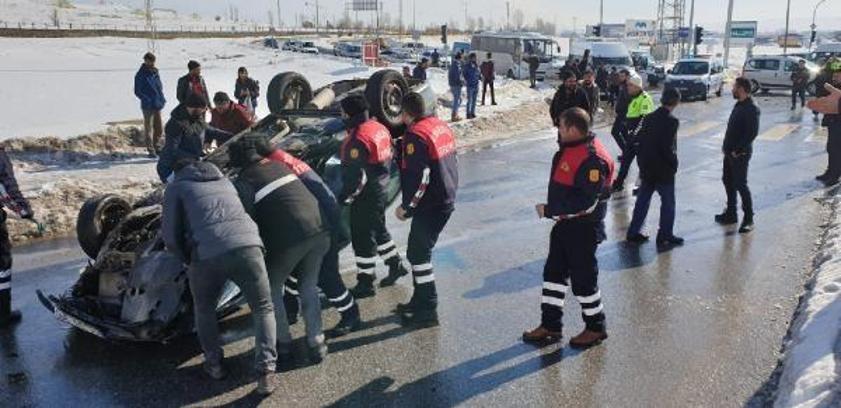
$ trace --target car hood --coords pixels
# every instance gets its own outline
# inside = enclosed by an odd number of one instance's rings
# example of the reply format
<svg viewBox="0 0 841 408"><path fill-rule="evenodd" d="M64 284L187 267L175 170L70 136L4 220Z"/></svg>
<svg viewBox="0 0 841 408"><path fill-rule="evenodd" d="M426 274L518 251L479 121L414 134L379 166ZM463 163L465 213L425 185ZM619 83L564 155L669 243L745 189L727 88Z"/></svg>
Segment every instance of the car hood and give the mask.
<svg viewBox="0 0 841 408"><path fill-rule="evenodd" d="M669 74L667 77L668 80L672 80L693 81L702 81L707 79L709 75L675 75Z"/></svg>

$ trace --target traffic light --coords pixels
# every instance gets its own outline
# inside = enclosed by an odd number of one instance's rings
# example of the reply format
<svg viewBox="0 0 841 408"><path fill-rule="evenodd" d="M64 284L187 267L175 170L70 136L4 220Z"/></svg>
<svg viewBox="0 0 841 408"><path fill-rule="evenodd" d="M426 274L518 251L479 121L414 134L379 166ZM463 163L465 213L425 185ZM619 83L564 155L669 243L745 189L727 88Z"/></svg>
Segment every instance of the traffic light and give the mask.
<svg viewBox="0 0 841 408"><path fill-rule="evenodd" d="M447 25L442 25L441 28L441 40L442 44L447 44Z"/></svg>
<svg viewBox="0 0 841 408"><path fill-rule="evenodd" d="M695 29L695 44L697 45L702 43L703 42L703 38L704 28L700 26L696 26Z"/></svg>
<svg viewBox="0 0 841 408"><path fill-rule="evenodd" d="M592 29L593 35L596 37L600 37L601 35L601 25L596 25L592 27Z"/></svg>
<svg viewBox="0 0 841 408"><path fill-rule="evenodd" d="M814 43L816 39L816 34L817 34L816 30L813 29L811 32L810 43L810 48L813 43L814 45Z"/></svg>

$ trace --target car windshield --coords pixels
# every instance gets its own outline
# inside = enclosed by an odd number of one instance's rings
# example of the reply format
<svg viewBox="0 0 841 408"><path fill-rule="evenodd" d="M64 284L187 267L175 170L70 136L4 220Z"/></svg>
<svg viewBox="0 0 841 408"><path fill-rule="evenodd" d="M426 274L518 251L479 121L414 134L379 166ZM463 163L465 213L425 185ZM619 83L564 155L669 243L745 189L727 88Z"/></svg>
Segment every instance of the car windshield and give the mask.
<svg viewBox="0 0 841 408"><path fill-rule="evenodd" d="M629 57L593 57L593 64L596 66L600 65L613 66L631 66L631 61Z"/></svg>
<svg viewBox="0 0 841 408"><path fill-rule="evenodd" d="M307 42L302 45L305 47L313 47L315 46L313 42Z"/></svg>
<svg viewBox="0 0 841 408"><path fill-rule="evenodd" d="M674 67L671 74L678 75L704 75L708 73L709 69L709 62L678 62Z"/></svg>

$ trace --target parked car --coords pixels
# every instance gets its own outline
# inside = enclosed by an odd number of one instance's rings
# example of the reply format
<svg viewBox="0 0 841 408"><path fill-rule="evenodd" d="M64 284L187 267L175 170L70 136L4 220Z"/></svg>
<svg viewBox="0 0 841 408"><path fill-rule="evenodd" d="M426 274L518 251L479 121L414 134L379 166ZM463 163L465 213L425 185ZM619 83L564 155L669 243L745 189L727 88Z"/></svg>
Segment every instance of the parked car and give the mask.
<svg viewBox="0 0 841 408"><path fill-rule="evenodd" d="M348 43L344 42L338 42L334 45L333 50L333 55L336 56L344 56L345 52L344 50L348 47Z"/></svg>
<svg viewBox="0 0 841 408"><path fill-rule="evenodd" d="M724 69L723 64L719 61L714 59L692 58L679 60L667 74L664 84L664 88L674 88L679 90L684 99L690 99L694 97L698 97L702 100L707 100L709 94L714 92L716 96L721 96L723 91L724 81L723 73Z"/></svg>
<svg viewBox="0 0 841 408"><path fill-rule="evenodd" d="M793 56L773 55L755 56L746 60L743 69L743 76L750 80L753 86L754 92L767 92L771 90L788 90L792 88L791 76L794 69L798 64L801 59ZM806 61L806 65L810 75L809 83L807 86L807 92L811 95L815 95L816 90L814 81L819 72L820 68L810 61Z"/></svg>
<svg viewBox="0 0 841 408"><path fill-rule="evenodd" d="M298 51L303 53L310 54L319 54L319 50L315 44L316 43L309 41L307 41L302 43Z"/></svg>
<svg viewBox="0 0 841 408"><path fill-rule="evenodd" d="M301 41L295 40L287 40L282 47L282 50L286 51L290 51L297 52L299 48L301 45Z"/></svg>
<svg viewBox="0 0 841 408"><path fill-rule="evenodd" d="M344 48L341 56L351 58L357 59L362 57L363 50L361 44L347 44Z"/></svg>
<svg viewBox="0 0 841 408"><path fill-rule="evenodd" d="M166 251L159 235L163 186L133 204L115 194L92 198L83 205L77 218L77 238L82 249L91 259L72 287L60 294L37 293L40 301L56 318L83 331L108 340L162 342L194 331L192 304L185 267L181 261ZM235 177L235 170L229 166L227 147L247 133L256 132L263 135L273 143L303 160L322 176L333 191L341 192L342 182L338 152L347 132L340 114L340 100L351 93L363 93L368 101L372 115L389 129L396 145L406 128L401 121L400 101L409 91L420 93L426 102L427 114L435 114L436 96L430 86L420 81L405 78L395 70L380 70L367 79L342 80L313 91L309 83L302 75L292 72L282 73L272 79L266 93L271 114L211 153L204 160L214 163L228 176ZM219 319L237 310L241 302L240 290L229 282L217 304ZM391 203L399 194L399 171L396 161L391 164L387 195ZM348 229L348 211L344 215L344 229Z"/></svg>

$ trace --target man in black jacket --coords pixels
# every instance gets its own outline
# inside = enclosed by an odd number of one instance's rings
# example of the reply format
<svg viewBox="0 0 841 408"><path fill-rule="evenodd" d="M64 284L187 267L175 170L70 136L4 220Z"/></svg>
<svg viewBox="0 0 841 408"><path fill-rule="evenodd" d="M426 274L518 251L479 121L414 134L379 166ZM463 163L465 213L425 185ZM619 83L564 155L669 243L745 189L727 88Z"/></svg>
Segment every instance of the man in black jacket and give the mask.
<svg viewBox="0 0 841 408"><path fill-rule="evenodd" d="M201 65L196 61L192 60L188 62L188 67L189 73L178 79L176 96L179 103L184 103L190 95L196 94L197 95L203 96L206 101L210 100L208 88L201 74Z"/></svg>
<svg viewBox="0 0 841 408"><path fill-rule="evenodd" d="M550 115L553 123L557 128L560 114L570 108L577 107L582 108L586 112L590 112L591 108L586 92L579 86L576 75L571 71L562 71L561 78L564 84L555 92L550 109Z"/></svg>
<svg viewBox="0 0 841 408"><path fill-rule="evenodd" d="M815 178L828 187L838 184L841 173L841 115L836 114L825 114L822 125L827 127L828 133L826 148L828 155L828 165L826 171ZM831 59L825 68L826 72L824 81L817 93L821 97L829 96L829 92L824 86L828 83L836 87L841 86L841 62L835 59Z"/></svg>
<svg viewBox="0 0 841 408"><path fill-rule="evenodd" d="M6 211L0 208L0 329L21 321L21 312L11 309L11 288L12 248L6 224ZM23 219L32 219L33 215L30 204L23 196L20 191L15 177L12 163L6 153L4 148L0 147L0 189L0 198L3 202L2 206L14 212Z"/></svg>
<svg viewBox="0 0 841 408"><path fill-rule="evenodd" d="M680 122L672 113L679 104L681 96L678 90L669 88L665 90L661 98L662 106L648 117L638 136L638 160L641 181L631 223L627 236L627 241L634 243L646 242L649 238L641 233L650 205L652 195L656 191L660 197L661 202L659 231L656 240L658 248L662 250L683 244L684 240L673 234L675 215L675 176L678 167L677 146L677 133Z"/></svg>
<svg viewBox="0 0 841 408"><path fill-rule="evenodd" d="M733 88L733 97L738 100L732 111L728 124L722 149L724 155L723 174L722 180L727 194L727 206L724 212L715 216L715 221L722 225L730 225L738 222L737 207L737 193L741 198L744 217L738 232L745 233L752 231L754 227L752 199L750 190L747 183L749 162L753 152L752 144L758 134L759 127L760 111L751 98L751 84L748 79L741 77L736 79Z"/></svg>
<svg viewBox="0 0 841 408"><path fill-rule="evenodd" d="M624 155L626 147L625 134L625 121L630 101L630 97L627 90L627 81L630 74L629 70L624 69L615 74L615 82L611 84L613 105L614 105L615 117L613 125L611 130L611 134L620 150L620 154Z"/></svg>
<svg viewBox="0 0 841 408"><path fill-rule="evenodd" d="M157 172L162 182L166 182L172 177L174 163L182 159L199 159L203 154L203 148L213 140L220 140L231 135L208 126L204 119L208 106L208 101L202 96L198 94L191 94L185 101L173 110L165 127L165 144L157 164Z"/></svg>

